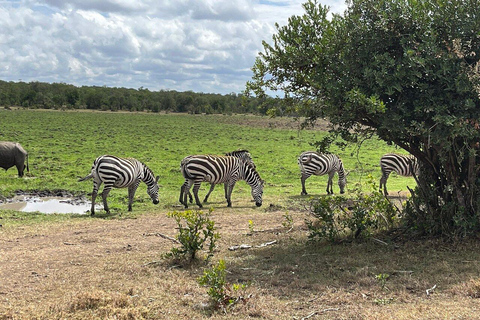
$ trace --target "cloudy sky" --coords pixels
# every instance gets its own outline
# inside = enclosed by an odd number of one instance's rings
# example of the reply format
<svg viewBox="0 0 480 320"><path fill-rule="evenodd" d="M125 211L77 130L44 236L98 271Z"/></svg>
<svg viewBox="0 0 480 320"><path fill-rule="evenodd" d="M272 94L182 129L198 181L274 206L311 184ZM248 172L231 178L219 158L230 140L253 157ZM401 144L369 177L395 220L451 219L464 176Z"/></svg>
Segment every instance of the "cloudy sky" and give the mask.
<svg viewBox="0 0 480 320"><path fill-rule="evenodd" d="M135 88L145 87L153 91L164 90L188 91L225 94L241 92L252 74L251 69L258 52L262 50L261 40L270 41L275 31L275 22L285 25L289 16L303 14L302 0L69 0L0 0L0 80L29 82L33 81L70 83L77 86L88 85ZM343 0L319 0L323 4L330 6L332 12L342 13L346 7Z"/></svg>

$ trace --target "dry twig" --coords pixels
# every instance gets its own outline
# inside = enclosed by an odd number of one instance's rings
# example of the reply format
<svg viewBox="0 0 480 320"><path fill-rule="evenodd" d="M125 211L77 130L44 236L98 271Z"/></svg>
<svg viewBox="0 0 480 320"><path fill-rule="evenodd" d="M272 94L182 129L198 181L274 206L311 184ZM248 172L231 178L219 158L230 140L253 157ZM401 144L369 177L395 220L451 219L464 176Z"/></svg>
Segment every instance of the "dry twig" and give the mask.
<svg viewBox="0 0 480 320"><path fill-rule="evenodd" d="M161 233L146 233L142 235L147 236L157 236L171 241L178 244L179 243L181 243L178 240L172 237L165 235Z"/></svg>

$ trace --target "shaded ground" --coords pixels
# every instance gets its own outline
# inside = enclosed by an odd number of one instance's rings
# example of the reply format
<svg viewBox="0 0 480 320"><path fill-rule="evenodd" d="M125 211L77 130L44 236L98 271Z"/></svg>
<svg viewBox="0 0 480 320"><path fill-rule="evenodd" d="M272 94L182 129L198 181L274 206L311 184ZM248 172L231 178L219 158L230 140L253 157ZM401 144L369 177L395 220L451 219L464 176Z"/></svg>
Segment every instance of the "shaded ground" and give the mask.
<svg viewBox="0 0 480 320"><path fill-rule="evenodd" d="M196 281L205 267L203 262L184 268L162 259L162 255L175 245L169 240L159 237L157 233L176 236L175 222L160 212L143 215L134 219L120 216L112 220L84 217L73 218L62 222L9 228L9 221L1 220L3 225L0 229L0 319L143 319L239 319L250 318L273 319L423 319L480 319L478 299L480 295L480 247L478 242L471 240L454 244L440 241L400 241L393 243L384 238L382 243L372 239L355 243L332 244L306 243L307 231L304 224L305 212L287 211L281 207L253 208L251 203L245 201L233 208L220 207L212 213L221 237L215 259L225 259L230 283L250 283L245 293L236 292L250 297L246 303L237 306L226 315L215 313L211 318L205 309L208 301L207 288L200 287ZM233 251L227 249L232 246L242 244L258 245L274 240L278 243L267 247ZM388 276L384 284L377 277L383 273ZM288 224L287 215L291 217L293 224ZM427 296L425 291L434 287Z"/></svg>

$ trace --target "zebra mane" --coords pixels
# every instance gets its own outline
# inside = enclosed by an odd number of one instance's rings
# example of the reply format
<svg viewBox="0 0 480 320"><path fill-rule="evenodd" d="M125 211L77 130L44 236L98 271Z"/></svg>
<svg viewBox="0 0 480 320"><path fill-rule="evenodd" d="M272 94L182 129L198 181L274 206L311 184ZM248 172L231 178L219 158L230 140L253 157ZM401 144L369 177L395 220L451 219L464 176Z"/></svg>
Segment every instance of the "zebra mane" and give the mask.
<svg viewBox="0 0 480 320"><path fill-rule="evenodd" d="M241 149L243 150L238 150L226 153L225 155L229 156L237 154L245 153L249 153L249 151L245 149Z"/></svg>

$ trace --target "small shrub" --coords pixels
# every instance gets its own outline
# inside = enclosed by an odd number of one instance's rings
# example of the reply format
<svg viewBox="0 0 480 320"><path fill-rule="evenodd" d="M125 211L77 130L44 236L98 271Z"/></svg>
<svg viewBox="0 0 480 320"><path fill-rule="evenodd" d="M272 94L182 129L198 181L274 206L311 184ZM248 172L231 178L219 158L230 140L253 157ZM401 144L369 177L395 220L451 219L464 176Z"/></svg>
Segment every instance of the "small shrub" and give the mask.
<svg viewBox="0 0 480 320"><path fill-rule="evenodd" d="M213 256L213 252L216 245L216 241L220 238L219 234L215 232L216 228L215 227L214 221L210 220L211 210L207 213L195 210L187 210L182 212L171 212L166 215L169 217L173 217L177 223L179 232L176 238L179 242L181 246L178 248L172 248L170 253L165 256L170 257L187 257L190 262L196 258L196 254L199 250L203 250L204 246L208 243L208 251L207 260Z"/></svg>
<svg viewBox="0 0 480 320"><path fill-rule="evenodd" d="M367 194L358 189L354 196L350 199L343 197L323 197L312 202L311 207L311 214L317 219L314 221L305 221L310 232L309 236L309 240L317 240L326 239L331 242L338 241L341 236L350 233L356 238L362 236L367 237L371 236L373 232L390 229L394 225L396 217L397 211L396 207L386 199L376 186L372 176L369 176L368 184L371 186L371 192Z"/></svg>
<svg viewBox="0 0 480 320"><path fill-rule="evenodd" d="M283 220L282 225L285 229L290 230L293 228L294 222L292 217L287 211L283 216L284 218L284 222Z"/></svg>
<svg viewBox="0 0 480 320"><path fill-rule="evenodd" d="M236 304L241 301L245 302L249 299L241 295L237 296L233 295L246 289L247 285L243 284L229 284L226 280L226 269L224 260L220 260L217 265L209 269L204 270L203 276L199 277L197 281L200 285L209 287L207 292L211 300L212 305L214 309L220 309L225 312L226 312L228 308Z"/></svg>
<svg viewBox="0 0 480 320"><path fill-rule="evenodd" d="M376 275L375 278L378 282L383 290L387 289L386 288L386 283L390 276L389 274L379 273L381 274Z"/></svg>
<svg viewBox="0 0 480 320"><path fill-rule="evenodd" d="M336 241L340 232L339 215L341 212L341 203L345 201L345 198L341 197L325 197L319 199L312 203L311 210L312 215L318 220L314 221L305 221L310 232L307 238L311 241L316 240L326 239L332 242Z"/></svg>

